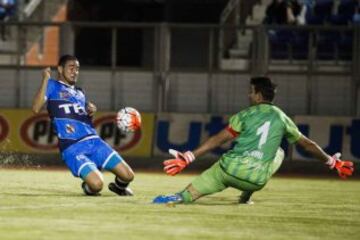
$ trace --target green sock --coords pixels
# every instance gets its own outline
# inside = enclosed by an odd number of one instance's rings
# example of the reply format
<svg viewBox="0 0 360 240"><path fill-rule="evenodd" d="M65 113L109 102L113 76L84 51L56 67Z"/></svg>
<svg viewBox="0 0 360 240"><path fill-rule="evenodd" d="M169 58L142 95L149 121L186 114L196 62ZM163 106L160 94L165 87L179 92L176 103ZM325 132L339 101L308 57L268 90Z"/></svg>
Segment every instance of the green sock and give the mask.
<svg viewBox="0 0 360 240"><path fill-rule="evenodd" d="M184 202L185 204L193 202L192 196L190 192L187 190L185 190L179 193L181 196L183 200L183 204Z"/></svg>

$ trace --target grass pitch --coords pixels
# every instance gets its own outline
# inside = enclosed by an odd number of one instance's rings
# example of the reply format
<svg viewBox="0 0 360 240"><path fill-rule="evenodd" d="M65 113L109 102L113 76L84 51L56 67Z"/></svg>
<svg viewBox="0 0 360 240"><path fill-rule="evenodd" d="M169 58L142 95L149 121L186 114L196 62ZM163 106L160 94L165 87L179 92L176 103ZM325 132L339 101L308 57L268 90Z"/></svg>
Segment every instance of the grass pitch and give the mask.
<svg viewBox="0 0 360 240"><path fill-rule="evenodd" d="M23 170L0 170L0 239L77 239L181 239L214 239L218 240L231 239L360 239L360 180L344 181L336 179L273 178L265 188L254 195L255 205L237 205L237 199L240 193L232 188L217 194L203 198L191 205L164 206L151 204L153 197L160 194L171 193L181 189L189 183L194 176L188 175L169 177L163 174L138 173L132 187L136 195L132 197L118 197L104 188L101 197L87 197L83 195L80 186L80 180L72 177L69 171ZM113 179L111 174L105 174L106 184Z"/></svg>

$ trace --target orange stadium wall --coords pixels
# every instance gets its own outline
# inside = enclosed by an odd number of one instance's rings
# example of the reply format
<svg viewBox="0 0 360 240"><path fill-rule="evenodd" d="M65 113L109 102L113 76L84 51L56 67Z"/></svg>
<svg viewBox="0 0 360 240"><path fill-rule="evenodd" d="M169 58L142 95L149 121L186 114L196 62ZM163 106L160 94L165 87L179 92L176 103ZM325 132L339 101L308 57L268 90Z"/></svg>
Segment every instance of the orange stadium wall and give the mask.
<svg viewBox="0 0 360 240"><path fill-rule="evenodd" d="M42 39L43 43L43 50L40 49L40 44L37 42L32 45L28 51L25 58L25 64L29 66L40 66L38 65L52 66L56 65L60 54L60 27L44 27L43 34L44 38ZM65 22L67 19L67 4L63 4L59 9L57 13L52 19L52 22Z"/></svg>

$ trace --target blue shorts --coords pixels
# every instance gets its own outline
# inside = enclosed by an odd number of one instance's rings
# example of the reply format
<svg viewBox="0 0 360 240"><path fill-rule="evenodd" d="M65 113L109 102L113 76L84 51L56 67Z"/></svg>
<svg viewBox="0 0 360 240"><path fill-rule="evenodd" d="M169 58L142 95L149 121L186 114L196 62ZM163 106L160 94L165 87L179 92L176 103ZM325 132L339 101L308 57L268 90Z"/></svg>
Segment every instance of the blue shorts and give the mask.
<svg viewBox="0 0 360 240"><path fill-rule="evenodd" d="M96 137L85 140L80 141L72 145L65 149L62 153L62 157L68 167L72 173L76 177L80 177L83 179L91 172L97 170L112 170L115 166L123 161L120 155L115 151L104 141L100 137Z"/></svg>

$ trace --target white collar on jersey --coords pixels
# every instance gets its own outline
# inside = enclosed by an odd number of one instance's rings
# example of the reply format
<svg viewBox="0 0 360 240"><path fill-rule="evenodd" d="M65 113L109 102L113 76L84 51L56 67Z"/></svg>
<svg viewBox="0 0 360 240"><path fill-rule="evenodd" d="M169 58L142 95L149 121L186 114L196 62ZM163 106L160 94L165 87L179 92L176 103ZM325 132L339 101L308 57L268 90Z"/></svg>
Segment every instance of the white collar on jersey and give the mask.
<svg viewBox="0 0 360 240"><path fill-rule="evenodd" d="M58 83L59 81L60 83L73 89L75 89L75 85L71 85L58 79Z"/></svg>

